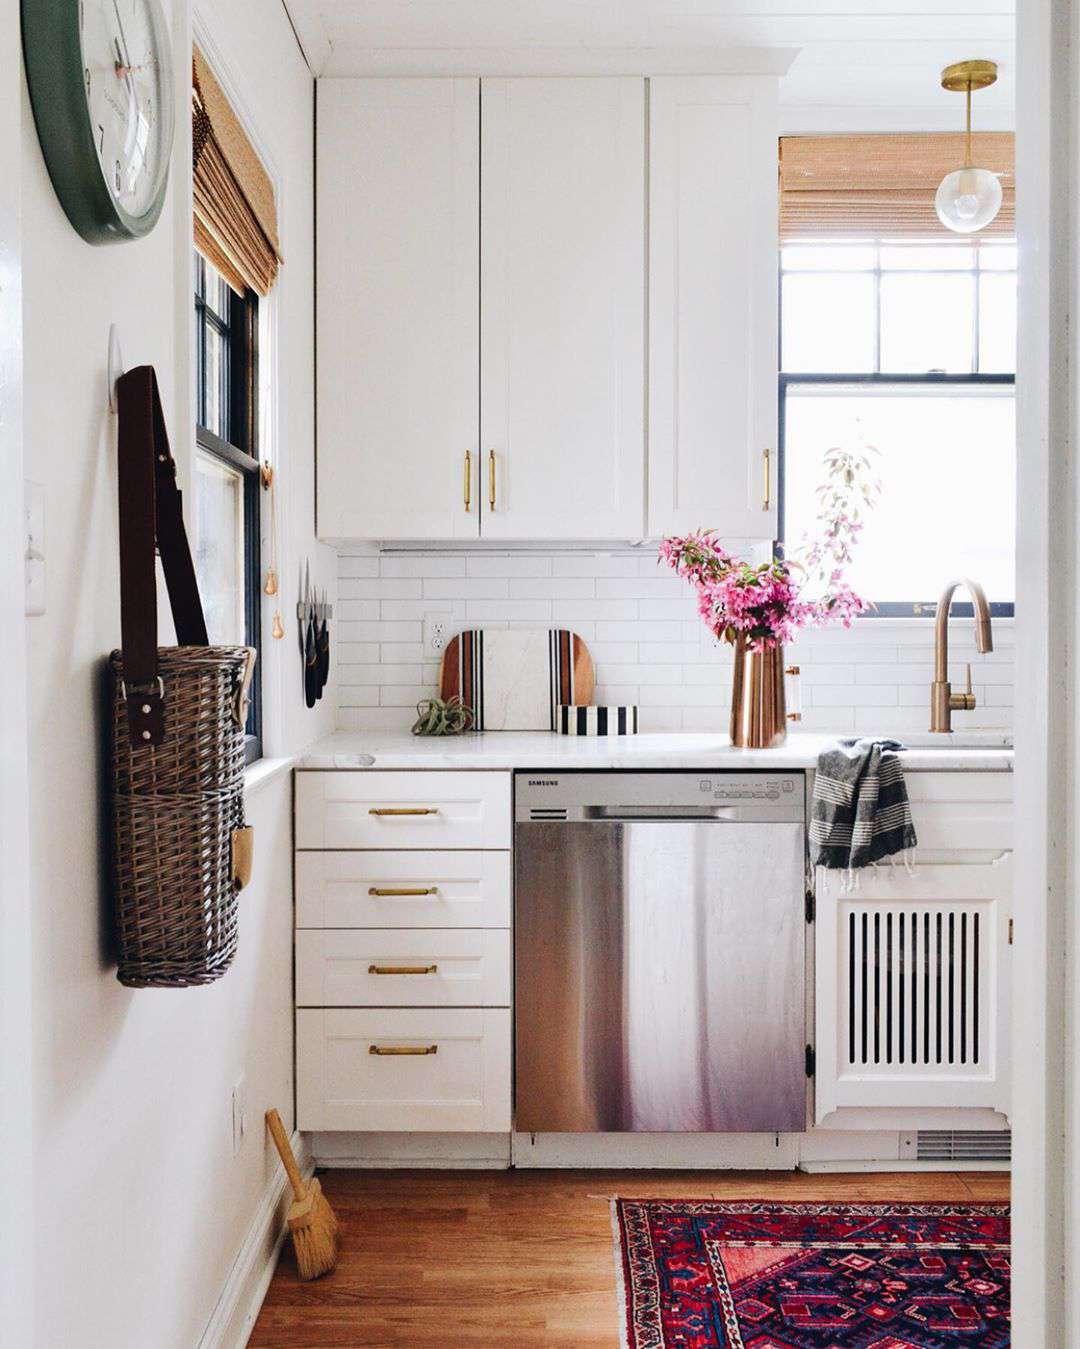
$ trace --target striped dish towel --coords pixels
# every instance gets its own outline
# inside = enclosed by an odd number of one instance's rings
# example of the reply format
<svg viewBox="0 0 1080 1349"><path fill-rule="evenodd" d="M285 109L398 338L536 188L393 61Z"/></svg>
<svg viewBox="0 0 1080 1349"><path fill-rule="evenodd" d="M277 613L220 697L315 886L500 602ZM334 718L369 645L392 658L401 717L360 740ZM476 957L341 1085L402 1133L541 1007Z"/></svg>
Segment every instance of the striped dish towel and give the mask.
<svg viewBox="0 0 1080 1349"><path fill-rule="evenodd" d="M846 886L854 885L854 871L896 854L905 854L905 863L910 865L910 852L917 844L901 762L896 752L904 747L895 740L848 739L838 741L819 755L815 780L809 832L811 862L816 866L847 871Z"/></svg>

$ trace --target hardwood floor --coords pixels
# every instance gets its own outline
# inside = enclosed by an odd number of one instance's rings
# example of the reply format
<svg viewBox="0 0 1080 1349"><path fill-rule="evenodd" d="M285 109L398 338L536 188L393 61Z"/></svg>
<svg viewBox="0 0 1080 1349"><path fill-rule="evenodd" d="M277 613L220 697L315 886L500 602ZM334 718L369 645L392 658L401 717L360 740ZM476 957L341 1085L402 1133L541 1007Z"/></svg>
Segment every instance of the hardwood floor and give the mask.
<svg viewBox="0 0 1080 1349"><path fill-rule="evenodd" d="M610 1200L614 1195L833 1201L877 1200L1008 1201L1009 1176L998 1173L949 1173L808 1175L798 1173L537 1171L465 1172L337 1170L322 1173L323 1186L342 1223L341 1255L336 1272L312 1284L299 1283L291 1250L285 1249L249 1343L252 1349L359 1349L363 1346L459 1349L618 1349Z"/></svg>

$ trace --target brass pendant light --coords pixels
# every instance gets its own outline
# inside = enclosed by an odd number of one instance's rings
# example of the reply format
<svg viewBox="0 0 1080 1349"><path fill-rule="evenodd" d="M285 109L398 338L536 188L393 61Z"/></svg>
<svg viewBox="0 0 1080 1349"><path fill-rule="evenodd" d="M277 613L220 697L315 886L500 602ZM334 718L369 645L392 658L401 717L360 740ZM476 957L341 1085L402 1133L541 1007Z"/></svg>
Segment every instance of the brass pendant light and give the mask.
<svg viewBox="0 0 1080 1349"><path fill-rule="evenodd" d="M997 77L997 64L988 60L970 60L950 65L941 74L941 86L951 92L961 92L966 94L966 139L964 165L944 178L936 193L935 207L942 224L952 231L963 234L975 233L991 223L998 213L1002 200L1002 190L998 177L988 170L974 165L972 151L972 93L995 84Z"/></svg>

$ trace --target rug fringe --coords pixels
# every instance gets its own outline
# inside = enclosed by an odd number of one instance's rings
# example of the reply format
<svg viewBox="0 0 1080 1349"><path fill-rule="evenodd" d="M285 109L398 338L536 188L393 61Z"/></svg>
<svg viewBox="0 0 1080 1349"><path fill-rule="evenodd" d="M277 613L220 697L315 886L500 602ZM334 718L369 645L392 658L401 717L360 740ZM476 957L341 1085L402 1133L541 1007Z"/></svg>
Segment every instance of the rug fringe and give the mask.
<svg viewBox="0 0 1080 1349"><path fill-rule="evenodd" d="M620 1349L631 1349L628 1332L628 1325L630 1318L630 1310L623 1263L623 1252L618 1209L619 1197L615 1196L610 1199L610 1208L615 1266L616 1291L619 1314L619 1337Z"/></svg>

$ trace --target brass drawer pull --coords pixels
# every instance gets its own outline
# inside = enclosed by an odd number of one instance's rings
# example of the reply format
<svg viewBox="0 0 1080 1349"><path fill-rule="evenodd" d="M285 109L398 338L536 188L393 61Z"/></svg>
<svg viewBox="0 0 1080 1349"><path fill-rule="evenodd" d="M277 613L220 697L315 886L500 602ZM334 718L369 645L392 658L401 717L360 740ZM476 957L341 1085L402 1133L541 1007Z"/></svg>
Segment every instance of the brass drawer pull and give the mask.
<svg viewBox="0 0 1080 1349"><path fill-rule="evenodd" d="M489 506L493 511L496 506L496 459L495 450L489 451Z"/></svg>
<svg viewBox="0 0 1080 1349"><path fill-rule="evenodd" d="M371 975L425 975L437 973L437 964L422 966L383 966L372 964L367 972Z"/></svg>
<svg viewBox="0 0 1080 1349"><path fill-rule="evenodd" d="M428 896L438 894L438 888L434 886L425 888L417 887L404 887L396 888L371 886L368 891L369 896L384 897L397 897Z"/></svg>
<svg viewBox="0 0 1080 1349"><path fill-rule="evenodd" d="M368 814L381 817L390 816L426 816L438 814L438 809L433 807L418 807L414 808L404 807L395 807L391 808L370 808Z"/></svg>
<svg viewBox="0 0 1080 1349"><path fill-rule="evenodd" d="M471 456L471 452L467 450L465 453L464 466L464 508L466 512L471 512L471 483L472 479Z"/></svg>
<svg viewBox="0 0 1080 1349"><path fill-rule="evenodd" d="M371 1044L369 1048L369 1054L379 1056L423 1056L436 1054L438 1050L438 1044L423 1046L386 1046Z"/></svg>
<svg viewBox="0 0 1080 1349"><path fill-rule="evenodd" d="M771 507L771 450L767 448L762 451L763 457L763 464L764 486L762 507L763 511L768 511Z"/></svg>

